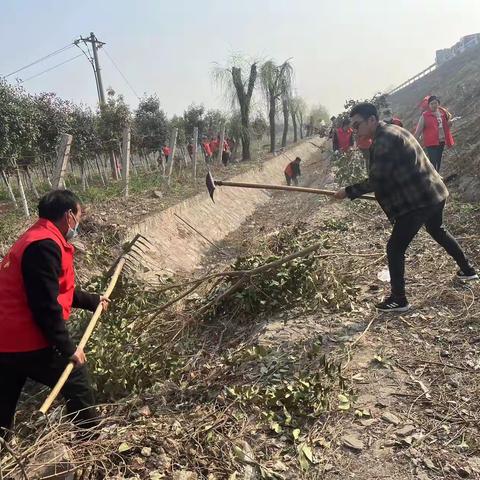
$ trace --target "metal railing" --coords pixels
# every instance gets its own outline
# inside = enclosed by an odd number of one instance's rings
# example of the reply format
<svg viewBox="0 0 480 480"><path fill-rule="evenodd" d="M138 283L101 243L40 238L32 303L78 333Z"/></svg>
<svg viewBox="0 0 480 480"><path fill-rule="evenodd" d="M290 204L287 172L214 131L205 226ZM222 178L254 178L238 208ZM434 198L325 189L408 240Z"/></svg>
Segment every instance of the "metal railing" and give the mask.
<svg viewBox="0 0 480 480"><path fill-rule="evenodd" d="M389 95L399 92L399 91L415 82L421 78L435 70L438 64L434 63L422 71L401 84L390 91L386 93Z"/></svg>

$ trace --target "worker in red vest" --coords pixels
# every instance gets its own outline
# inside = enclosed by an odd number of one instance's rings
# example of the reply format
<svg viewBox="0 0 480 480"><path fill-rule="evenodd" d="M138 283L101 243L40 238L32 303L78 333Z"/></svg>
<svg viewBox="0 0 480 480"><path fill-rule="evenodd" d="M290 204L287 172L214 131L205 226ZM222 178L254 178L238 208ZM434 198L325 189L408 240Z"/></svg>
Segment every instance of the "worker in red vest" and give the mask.
<svg viewBox="0 0 480 480"><path fill-rule="evenodd" d="M450 147L454 145L454 139L450 130L451 122L451 114L444 108L440 106L440 100L433 95L428 98L428 109L422 113L416 128L415 136L418 140L423 135L423 143L426 149L429 160L437 171L440 171L442 157L445 146Z"/></svg>
<svg viewBox="0 0 480 480"><path fill-rule="evenodd" d="M227 139L225 139L223 144L222 157L222 164L225 166L227 166L230 160L231 152Z"/></svg>
<svg viewBox="0 0 480 480"><path fill-rule="evenodd" d="M205 157L205 162L208 163L212 160L212 151L210 145L210 144L206 138L202 143L202 147Z"/></svg>
<svg viewBox="0 0 480 480"><path fill-rule="evenodd" d="M337 146L337 150L344 152L348 152L353 147L354 143L353 132L350 126L350 119L343 119L341 127L336 129L334 135L334 139L333 143Z"/></svg>
<svg viewBox="0 0 480 480"><path fill-rule="evenodd" d="M372 143L372 139L370 137L366 136L357 135L356 138L356 145L363 157L365 162L365 169L368 174L369 169L370 151L370 147Z"/></svg>
<svg viewBox="0 0 480 480"><path fill-rule="evenodd" d="M294 185L297 186L298 184L298 177L301 176L300 166L301 158L296 156L295 160L291 161L286 167L284 171L286 181L288 186L290 186L293 180Z"/></svg>
<svg viewBox="0 0 480 480"><path fill-rule="evenodd" d="M213 156L217 153L219 146L220 142L220 138L214 139L212 136L210 143L210 148Z"/></svg>
<svg viewBox="0 0 480 480"><path fill-rule="evenodd" d="M383 121L388 124L391 124L403 127L403 122L397 117L392 114L391 110L386 109L383 113Z"/></svg>
<svg viewBox="0 0 480 480"><path fill-rule="evenodd" d="M100 303L106 310L109 300L99 295L87 293L75 288L73 258L75 249L69 242L77 233L82 214L80 202L76 195L67 190L54 190L42 197L38 205L39 219L15 243L0 264L0 437L6 437L12 426L17 403L27 377L50 387L54 386L69 361L73 361L76 366L61 391L70 417L84 427L96 425L96 412L92 387L85 366L86 358L82 349L75 347L66 326L72 307L95 311Z"/></svg>
<svg viewBox="0 0 480 480"><path fill-rule="evenodd" d="M165 145L162 148L162 152L164 156L165 160L165 163L167 163L169 159L171 152L171 148Z"/></svg>

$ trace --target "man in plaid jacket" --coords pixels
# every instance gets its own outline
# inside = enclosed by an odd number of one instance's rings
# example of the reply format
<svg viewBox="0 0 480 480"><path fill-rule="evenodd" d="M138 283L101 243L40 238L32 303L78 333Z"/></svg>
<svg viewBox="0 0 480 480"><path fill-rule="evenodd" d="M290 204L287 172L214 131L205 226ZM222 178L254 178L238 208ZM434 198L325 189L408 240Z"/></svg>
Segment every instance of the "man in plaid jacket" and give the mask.
<svg viewBox="0 0 480 480"><path fill-rule="evenodd" d="M338 190L334 196L338 199L348 198L353 199L372 191L380 205L393 225L392 233L387 245L387 253L391 282L391 295L376 306L378 310L404 312L411 307L406 299L404 274L405 266L405 251L423 225L433 239L442 246L458 265L457 277L462 280L471 280L478 279L477 274L457 242L443 225L443 212L448 195L448 191L440 176L433 167L420 145L412 134L399 126L379 122L377 109L372 103L361 103L351 109L352 128L358 135L372 138L372 144L370 148L370 165L367 179L359 183Z"/></svg>

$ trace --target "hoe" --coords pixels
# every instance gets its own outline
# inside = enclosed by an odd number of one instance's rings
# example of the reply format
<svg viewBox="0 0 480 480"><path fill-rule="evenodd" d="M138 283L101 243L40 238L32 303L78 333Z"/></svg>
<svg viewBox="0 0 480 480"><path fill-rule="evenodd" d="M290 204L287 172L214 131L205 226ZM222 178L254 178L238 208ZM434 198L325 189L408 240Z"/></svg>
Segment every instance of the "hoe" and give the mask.
<svg viewBox="0 0 480 480"><path fill-rule="evenodd" d="M208 172L206 178L206 185L210 196L213 202L214 200L214 191L217 186L222 186L244 188L271 190L278 190L294 192L300 192L324 195L333 197L335 195L335 191L322 189L293 186L266 184L243 183L241 182L219 181L215 180L210 172ZM375 200L374 195L362 195L360 198L364 199Z"/></svg>

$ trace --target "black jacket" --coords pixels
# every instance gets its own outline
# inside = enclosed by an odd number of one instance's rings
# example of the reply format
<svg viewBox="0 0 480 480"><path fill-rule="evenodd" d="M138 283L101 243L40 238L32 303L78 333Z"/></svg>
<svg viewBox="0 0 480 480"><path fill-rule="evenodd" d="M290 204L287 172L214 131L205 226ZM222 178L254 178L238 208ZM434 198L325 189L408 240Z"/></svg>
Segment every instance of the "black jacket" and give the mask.
<svg viewBox="0 0 480 480"><path fill-rule="evenodd" d="M25 250L22 257L22 273L27 300L35 321L51 345L57 349L62 355L70 356L74 353L76 348L71 339L62 314L62 308L57 299L59 292L59 278L61 271L61 250L53 240L46 239L31 243ZM72 307L95 311L100 301L99 295L87 293L75 288Z"/></svg>

